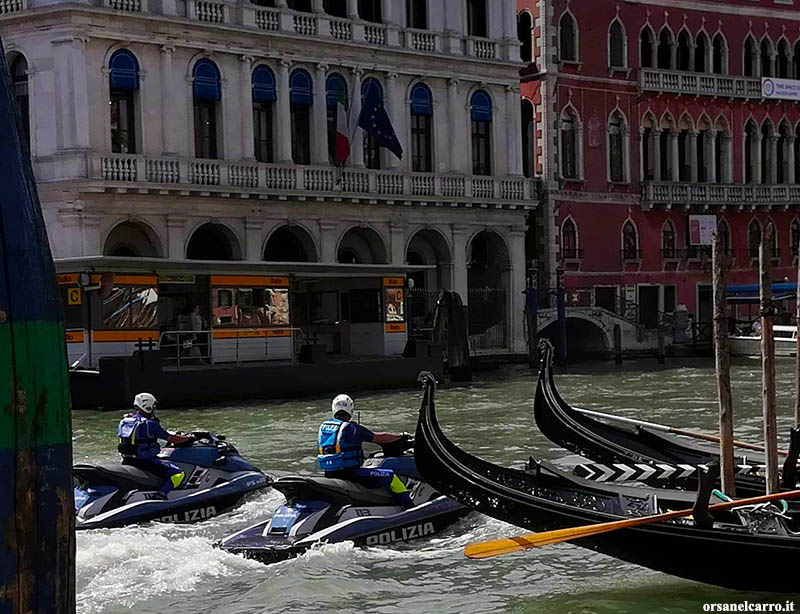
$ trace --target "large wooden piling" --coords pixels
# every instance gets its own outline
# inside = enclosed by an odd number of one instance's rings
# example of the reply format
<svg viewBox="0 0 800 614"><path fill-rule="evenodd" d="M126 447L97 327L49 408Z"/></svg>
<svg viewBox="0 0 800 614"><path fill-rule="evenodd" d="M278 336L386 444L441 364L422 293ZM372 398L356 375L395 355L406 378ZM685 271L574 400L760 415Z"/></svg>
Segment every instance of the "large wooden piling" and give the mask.
<svg viewBox="0 0 800 614"><path fill-rule="evenodd" d="M777 492L779 485L777 454L776 397L774 340L773 331L774 312L770 274L770 259L773 255L768 252L768 245L772 244L774 228L771 223L766 226L759 249L761 338L762 368L762 403L764 444L766 455L766 493L771 494Z"/></svg>
<svg viewBox="0 0 800 614"><path fill-rule="evenodd" d="M712 251L714 321L713 328L718 399L719 404L720 454L721 464L720 471L722 491L732 498L735 494L733 407L730 376L729 331L729 322L726 296L727 254L724 245L715 234Z"/></svg>
<svg viewBox="0 0 800 614"><path fill-rule="evenodd" d="M0 41L0 249L0 482L2 489L0 509L0 612L18 614L34 612L70 613L75 611L75 558L71 431L64 331L53 264L29 158L13 96L13 88Z"/></svg>
<svg viewBox="0 0 800 614"><path fill-rule="evenodd" d="M797 330L796 335L796 371L796 393L794 419L794 424L796 429L800 429L800 258L798 258L798 273L797 280L796 303L796 324Z"/></svg>

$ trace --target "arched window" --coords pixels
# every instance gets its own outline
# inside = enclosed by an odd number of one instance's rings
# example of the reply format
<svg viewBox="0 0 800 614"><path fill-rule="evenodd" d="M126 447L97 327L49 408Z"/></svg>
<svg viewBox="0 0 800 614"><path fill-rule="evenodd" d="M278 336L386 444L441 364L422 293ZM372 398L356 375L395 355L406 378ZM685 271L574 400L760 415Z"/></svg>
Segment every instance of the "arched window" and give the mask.
<svg viewBox="0 0 800 614"><path fill-rule="evenodd" d="M420 29L428 29L427 8L427 0L406 0L406 6L407 24L409 28Z"/></svg>
<svg viewBox="0 0 800 614"><path fill-rule="evenodd" d="M792 78L796 79L800 79L800 40L793 46L793 57L794 59L792 67Z"/></svg>
<svg viewBox="0 0 800 614"><path fill-rule="evenodd" d="M691 68L691 37L689 33L686 29L680 31L678 37L677 60L677 69L683 71L689 71Z"/></svg>
<svg viewBox="0 0 800 614"><path fill-rule="evenodd" d="M433 168L432 151L432 129L433 107L432 93L425 84L417 84L412 88L410 98L412 154L412 171L417 172L431 172Z"/></svg>
<svg viewBox="0 0 800 614"><path fill-rule="evenodd" d="M573 219L569 217L562 223L561 236L561 253L562 259L575 259L579 258L577 229Z"/></svg>
<svg viewBox="0 0 800 614"><path fill-rule="evenodd" d="M749 35L745 40L743 54L743 72L744 76L757 76L755 71L757 66L758 49L754 39Z"/></svg>
<svg viewBox="0 0 800 614"><path fill-rule="evenodd" d="M791 132L790 126L784 121L779 127L777 140L775 170L776 174L775 181L780 184L784 183L788 183L789 177L789 170L788 166L789 158L789 139Z"/></svg>
<svg viewBox="0 0 800 614"><path fill-rule="evenodd" d="M570 108L566 108L561 114L560 122L561 160L561 174L564 179L581 179L580 170L579 157L582 153L579 141L579 132L578 119L574 111Z"/></svg>
<svg viewBox="0 0 800 614"><path fill-rule="evenodd" d="M305 165L310 164L310 121L311 107L313 103L313 83L310 74L302 69L295 69L290 76L290 107L292 150L293 163Z"/></svg>
<svg viewBox="0 0 800 614"><path fill-rule="evenodd" d="M637 260L640 256L638 246L638 239L635 227L630 220L626 220L622 229L622 251L623 259L630 260Z"/></svg>
<svg viewBox="0 0 800 614"><path fill-rule="evenodd" d="M730 253L731 249L730 229L726 220L722 219L719 222L717 229L717 238L719 242L721 242L724 253Z"/></svg>
<svg viewBox="0 0 800 614"><path fill-rule="evenodd" d="M486 0L466 0L467 13L467 34L470 36L483 37L487 37L487 19Z"/></svg>
<svg viewBox="0 0 800 614"><path fill-rule="evenodd" d="M492 129L492 103L488 93L483 90L477 90L472 95L470 101L471 123L472 169L474 175L492 175L492 147L491 143Z"/></svg>
<svg viewBox="0 0 800 614"><path fill-rule="evenodd" d="M674 224L669 220L667 220L662 227L661 238L661 242L662 258L674 259L679 257L676 242L676 234Z"/></svg>
<svg viewBox="0 0 800 614"><path fill-rule="evenodd" d="M135 101L135 94L139 87L139 65L134 55L126 50L119 50L112 55L109 62L109 76L110 98L109 102L112 152L131 154L136 153Z"/></svg>
<svg viewBox="0 0 800 614"><path fill-rule="evenodd" d="M789 43L785 38L782 38L778 43L777 49L776 68L776 76L780 78L790 78L791 59L791 55Z"/></svg>
<svg viewBox="0 0 800 614"><path fill-rule="evenodd" d="M800 247L800 221L796 218L794 218L791 223L790 228L790 243L791 253L793 258L798 258L798 251Z"/></svg>
<svg viewBox="0 0 800 614"><path fill-rule="evenodd" d="M365 166L370 169L381 169L381 148L376 134L369 134L365 132L363 139L363 147ZM373 93L377 89L379 103L383 105L383 92L381 84L375 78L366 78L362 84L362 106L368 92Z"/></svg>
<svg viewBox="0 0 800 614"><path fill-rule="evenodd" d="M748 254L751 259L759 259L759 248L762 236L762 231L760 223L755 219L753 219L748 226Z"/></svg>
<svg viewBox="0 0 800 614"><path fill-rule="evenodd" d="M761 74L762 77L770 77L774 76L773 63L773 58L774 52L772 43L766 36L761 39L759 51Z"/></svg>
<svg viewBox="0 0 800 614"><path fill-rule="evenodd" d="M771 145L772 139L774 135L774 129L771 123L766 119L762 124L761 128L760 149L760 168L761 172L760 177L760 182L765 184L774 183L775 160L773 158L773 153Z"/></svg>
<svg viewBox="0 0 800 614"><path fill-rule="evenodd" d="M13 60L10 65L10 70L14 95L20 115L23 132L23 137L30 146L30 123L29 100L28 69L28 63L24 56L18 54Z"/></svg>
<svg viewBox="0 0 800 614"><path fill-rule="evenodd" d="M532 62L532 21L531 14L527 11L523 11L518 14L517 23L517 27L518 39L520 43L520 59L524 62Z"/></svg>
<svg viewBox="0 0 800 614"><path fill-rule="evenodd" d="M626 39L624 29L620 21L615 19L611 24L609 31L609 66L622 68L627 67Z"/></svg>
<svg viewBox="0 0 800 614"><path fill-rule="evenodd" d="M535 154L534 149L535 143L534 120L534 111L532 102L527 99L523 99L521 103L522 135L522 167L524 177L532 177L534 173Z"/></svg>
<svg viewBox="0 0 800 614"><path fill-rule="evenodd" d="M673 64L672 55L674 40L671 32L666 26L660 29L657 52L657 68L664 69L673 69Z"/></svg>
<svg viewBox="0 0 800 614"><path fill-rule="evenodd" d="M268 66L260 65L255 68L252 75L252 95L254 138L254 150L256 159L260 162L269 163L273 162L273 106L277 97L274 74Z"/></svg>
<svg viewBox="0 0 800 614"><path fill-rule="evenodd" d="M694 67L695 72L703 73L708 72L708 62L707 62L709 50L708 36L704 32L700 32L696 37L695 42Z"/></svg>
<svg viewBox="0 0 800 614"><path fill-rule="evenodd" d="M717 33L713 38L712 47L712 72L715 74L725 74L727 71L727 47L724 39L721 33Z"/></svg>
<svg viewBox="0 0 800 614"><path fill-rule="evenodd" d="M758 128L752 120L748 120L745 125L744 136L744 173L745 183L756 183L760 177L760 171L758 167L759 157L760 159L759 134Z"/></svg>
<svg viewBox="0 0 800 614"><path fill-rule="evenodd" d="M333 164L343 164L349 156L350 150L350 129L348 125L348 109L349 105L347 84L342 75L335 73L329 76L326 81L326 98L329 158Z"/></svg>
<svg viewBox="0 0 800 614"><path fill-rule="evenodd" d="M623 117L619 111L615 111L609 118L607 130L608 138L607 154L608 158L608 168L609 180L613 182L624 182L628 180L626 152L627 154L626 139L626 123Z"/></svg>
<svg viewBox="0 0 800 614"><path fill-rule="evenodd" d="M201 59L194 65L193 74L194 128L195 136L195 157L200 158L207 158L214 159L218 157L218 144L217 123L218 107L221 96L221 89L220 74L216 66L211 60Z"/></svg>
<svg viewBox="0 0 800 614"><path fill-rule="evenodd" d="M578 31L576 22L572 14L568 12L564 12L561 17L559 23L559 39L560 61L578 61Z"/></svg>
<svg viewBox="0 0 800 614"><path fill-rule="evenodd" d="M643 68L650 68L654 67L654 48L655 44L653 31L648 25L642 29L640 36L640 63Z"/></svg>

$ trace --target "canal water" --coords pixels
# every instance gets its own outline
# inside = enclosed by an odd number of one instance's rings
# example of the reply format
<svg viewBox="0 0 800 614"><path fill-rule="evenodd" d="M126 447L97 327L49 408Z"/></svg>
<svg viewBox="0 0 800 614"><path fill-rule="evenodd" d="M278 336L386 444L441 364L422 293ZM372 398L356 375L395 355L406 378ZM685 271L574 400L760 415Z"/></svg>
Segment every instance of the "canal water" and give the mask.
<svg viewBox="0 0 800 614"><path fill-rule="evenodd" d="M196 525L154 524L77 534L77 584L79 611L83 613L286 613L464 613L493 612L553 614L668 613L702 612L704 603L756 601L783 602L783 597L743 594L684 581L624 563L568 544L481 561L466 561L462 549L467 543L524 532L515 527L475 514L433 539L393 548L355 548L350 544L330 544L296 559L268 567L212 548L212 542L269 516L283 500L278 492L267 491L230 513ZM703 360L673 361L664 366L647 360L624 364L592 363L569 367L556 376L559 389L571 404L713 433L717 410L712 362ZM525 368L516 367L479 375L476 383L466 387L443 387L438 394L439 419L450 436L463 447L497 463L521 467L529 454L552 459L564 454L540 435L532 423L531 402L535 380ZM315 443L318 424L328 416L328 397L298 401L254 402L159 412L163 424L173 430L209 430L226 434L245 457L272 475L315 474ZM418 391L393 391L357 395L356 401L362 423L377 430L414 432L420 395ZM119 413L75 412L73 414L75 462L117 462L116 429ZM739 440L760 440L760 372L757 360L733 365L736 435ZM793 360L778 360L779 433L787 435L794 401Z"/></svg>

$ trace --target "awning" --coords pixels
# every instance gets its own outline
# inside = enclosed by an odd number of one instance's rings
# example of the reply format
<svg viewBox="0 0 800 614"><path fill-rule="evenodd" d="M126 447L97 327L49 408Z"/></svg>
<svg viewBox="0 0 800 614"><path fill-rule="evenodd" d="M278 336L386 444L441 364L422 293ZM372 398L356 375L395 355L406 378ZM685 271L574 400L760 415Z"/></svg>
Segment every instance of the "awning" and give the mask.
<svg viewBox="0 0 800 614"><path fill-rule="evenodd" d="M745 284L743 285L731 285L726 287L727 302L737 304L758 304L760 301L760 290L758 284ZM773 301L793 300L797 294L797 283L779 282L772 284Z"/></svg>

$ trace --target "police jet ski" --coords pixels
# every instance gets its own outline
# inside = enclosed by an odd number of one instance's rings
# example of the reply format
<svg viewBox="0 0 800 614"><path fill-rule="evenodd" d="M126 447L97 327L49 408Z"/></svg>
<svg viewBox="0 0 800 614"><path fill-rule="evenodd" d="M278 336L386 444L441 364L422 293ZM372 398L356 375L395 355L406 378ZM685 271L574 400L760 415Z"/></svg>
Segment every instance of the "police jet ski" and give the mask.
<svg viewBox="0 0 800 614"><path fill-rule="evenodd" d="M125 464L103 465L79 464L73 467L76 485L74 490L76 519L76 529L109 528L152 520L178 523L204 520L222 513L236 506L246 494L270 486L271 479L242 458L236 448L225 440L225 436L196 431L190 434L189 440L182 445L167 444L158 455L181 467L186 477L165 499L153 498L165 479L140 468Z"/></svg>
<svg viewBox="0 0 800 614"><path fill-rule="evenodd" d="M455 521L469 513L469 509L439 493L422 481L413 458L413 441L406 436L397 442L382 445L383 451L371 455L361 466L366 469L391 469L406 485L413 503L413 507L405 508L397 505L387 488L372 489L347 480L322 477L283 477L274 481L271 485L285 495L287 501L268 519L223 539L217 545L224 550L266 563L278 562L301 554L316 544L351 541L360 546L388 545L430 536L445 529Z"/></svg>

